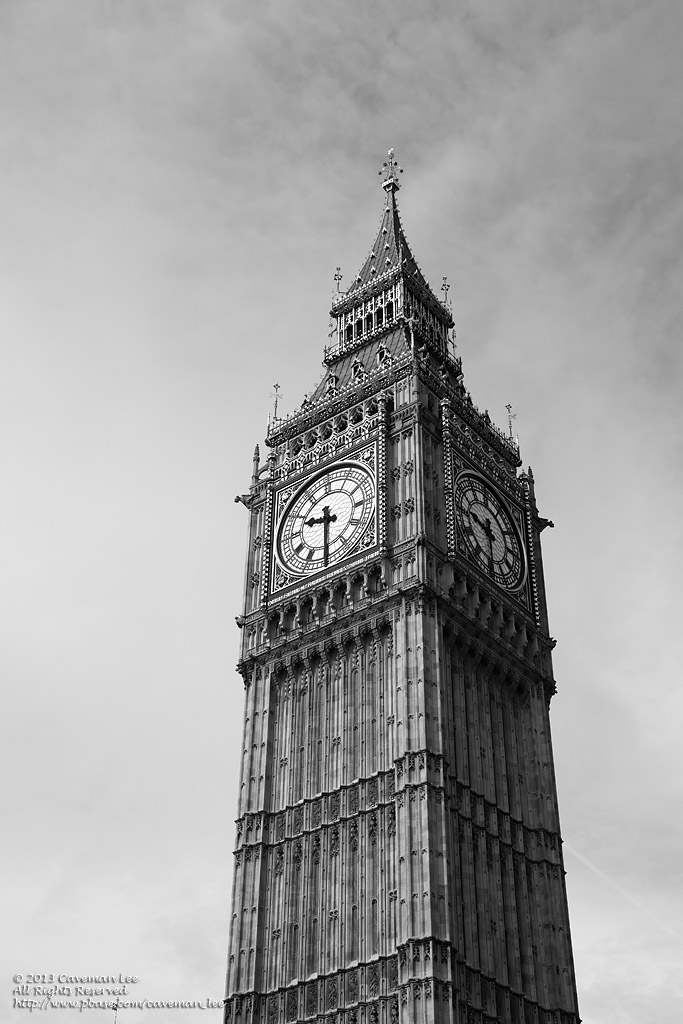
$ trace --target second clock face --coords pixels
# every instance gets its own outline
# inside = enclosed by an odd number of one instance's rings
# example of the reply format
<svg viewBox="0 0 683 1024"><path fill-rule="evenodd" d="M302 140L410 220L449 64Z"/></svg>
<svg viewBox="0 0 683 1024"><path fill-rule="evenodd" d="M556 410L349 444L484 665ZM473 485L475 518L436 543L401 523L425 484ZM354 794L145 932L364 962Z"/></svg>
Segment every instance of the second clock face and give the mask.
<svg viewBox="0 0 683 1024"><path fill-rule="evenodd" d="M455 483L455 504L457 521L471 557L498 584L508 589L518 589L524 580L525 568L522 545L510 514L496 492L486 484L482 478L474 475L462 474Z"/></svg>
<svg viewBox="0 0 683 1024"><path fill-rule="evenodd" d="M349 555L361 540L373 516L375 505L374 481L371 474L359 464L348 463L339 465L318 476L301 490L286 509L278 531L277 543L279 558L288 569L297 574L307 574L317 572Z"/></svg>

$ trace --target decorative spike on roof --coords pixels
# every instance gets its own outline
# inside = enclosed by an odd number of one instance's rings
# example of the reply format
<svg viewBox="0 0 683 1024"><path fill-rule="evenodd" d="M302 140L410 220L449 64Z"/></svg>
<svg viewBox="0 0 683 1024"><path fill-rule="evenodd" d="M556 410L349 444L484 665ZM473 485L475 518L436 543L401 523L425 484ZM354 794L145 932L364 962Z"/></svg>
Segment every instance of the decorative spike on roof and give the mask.
<svg viewBox="0 0 683 1024"><path fill-rule="evenodd" d="M399 190L400 186L396 173L397 169L399 173L403 173L403 169L396 160L393 148L388 151L388 160L384 161L381 169L378 173L380 176L384 173L384 179L382 187L388 192L395 192Z"/></svg>

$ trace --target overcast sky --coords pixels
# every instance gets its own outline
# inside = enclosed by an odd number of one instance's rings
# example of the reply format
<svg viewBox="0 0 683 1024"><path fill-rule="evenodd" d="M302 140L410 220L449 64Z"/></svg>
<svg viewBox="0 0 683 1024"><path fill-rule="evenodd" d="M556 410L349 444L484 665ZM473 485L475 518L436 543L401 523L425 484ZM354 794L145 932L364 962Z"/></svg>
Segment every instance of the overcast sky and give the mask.
<svg viewBox="0 0 683 1024"><path fill-rule="evenodd" d="M349 285L372 244L384 204L377 171L390 145L405 169L398 203L410 245L434 289L447 274L466 380L476 403L502 427L511 401L525 463L533 465L541 514L556 522L543 538L558 691L551 709L580 1005L589 1024L678 1024L683 1016L683 877L681 624L683 124L683 8L678 0L474 0L470 2L149 0L0 0L0 436L2 440L2 771L7 905L2 915L3 1007L14 1024L10 978L14 972L138 974L137 996L161 999L221 998L225 965L243 691L236 672L247 513L232 498L248 486L254 444L262 441L275 380L282 385L281 411L292 411L320 377L335 266ZM151 1010L135 1019L189 1024L196 1012ZM112 1014L90 1010L87 1024L109 1021Z"/></svg>

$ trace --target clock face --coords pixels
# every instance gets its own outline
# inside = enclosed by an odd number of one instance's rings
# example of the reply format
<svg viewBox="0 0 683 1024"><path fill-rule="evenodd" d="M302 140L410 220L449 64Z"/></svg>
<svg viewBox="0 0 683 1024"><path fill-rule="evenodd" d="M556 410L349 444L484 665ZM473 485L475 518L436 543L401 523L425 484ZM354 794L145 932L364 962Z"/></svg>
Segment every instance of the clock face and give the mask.
<svg viewBox="0 0 683 1024"><path fill-rule="evenodd" d="M509 513L498 494L478 476L463 474L456 480L455 493L456 518L470 556L493 580L501 586L511 590L519 589L524 581L525 565L522 545L516 528Z"/></svg>
<svg viewBox="0 0 683 1024"><path fill-rule="evenodd" d="M375 493L373 477L364 467L354 463L345 463L334 467L316 477L296 494L284 513L278 532L277 547L280 560L289 570L299 575L314 573L348 556L360 542L373 516L375 504Z"/></svg>

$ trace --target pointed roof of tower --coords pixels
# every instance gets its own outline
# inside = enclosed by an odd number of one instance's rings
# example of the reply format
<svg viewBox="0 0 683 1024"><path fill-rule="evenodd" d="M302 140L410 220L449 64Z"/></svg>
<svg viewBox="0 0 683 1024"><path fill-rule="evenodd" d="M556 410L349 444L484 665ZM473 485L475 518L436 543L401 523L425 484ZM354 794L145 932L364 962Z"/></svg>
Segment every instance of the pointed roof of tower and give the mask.
<svg viewBox="0 0 683 1024"><path fill-rule="evenodd" d="M358 274L351 284L344 297L350 300L359 292L372 287L375 282L391 274L402 270L405 275L426 289L430 288L417 263L408 244L400 218L396 198L396 194L400 187L398 177L403 171L395 159L394 150L389 149L388 157L379 173L385 177L382 186L386 194L386 202L378 232L372 248Z"/></svg>
<svg viewBox="0 0 683 1024"><path fill-rule="evenodd" d="M374 244L359 273L353 280L346 292L337 291L333 299L331 314L338 320L373 296L380 294L399 279L403 280L412 296L425 304L447 329L453 326L452 314L446 304L438 299L422 272L408 244L401 221L395 196L400 187L399 176L403 171L395 159L394 150L390 149L379 174L383 176L382 187L386 195L385 206Z"/></svg>

